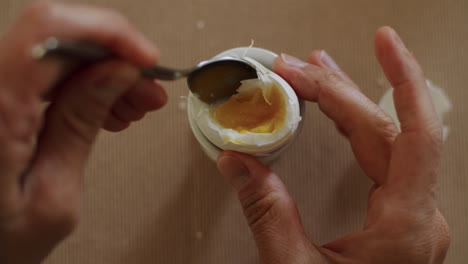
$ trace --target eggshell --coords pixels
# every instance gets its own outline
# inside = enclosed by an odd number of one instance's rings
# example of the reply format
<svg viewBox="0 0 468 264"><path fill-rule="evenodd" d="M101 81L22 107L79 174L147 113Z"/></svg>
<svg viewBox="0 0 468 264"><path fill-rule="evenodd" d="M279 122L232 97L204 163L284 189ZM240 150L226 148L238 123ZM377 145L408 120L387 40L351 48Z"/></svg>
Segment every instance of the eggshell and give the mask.
<svg viewBox="0 0 468 264"><path fill-rule="evenodd" d="M287 108L290 108L287 112L288 119L285 124L288 129L279 131L276 135L276 140L272 140L264 135L260 135L254 136L249 139L245 138L241 140L228 140L239 135L229 134L234 131L217 132L216 127L213 127L213 121L208 118L201 118L203 111L209 110L205 107L201 107L200 104L205 104L189 93L187 107L190 126L195 137L200 144L207 155L214 161L221 151L229 149L248 153L256 157L264 163L270 163L277 159L282 152L291 144L301 126L301 117L305 112L305 104L302 100L298 100L296 94L286 81L271 71L273 62L277 55L270 51L258 48L246 47L227 50L213 58L219 58L228 56L232 57L243 58L247 57L256 62L261 64L264 69L268 69L270 79L278 84L277 85L287 101Z"/></svg>
<svg viewBox="0 0 468 264"><path fill-rule="evenodd" d="M293 136L301 119L299 111L299 101L294 91L287 82L270 70L264 78L268 78L279 90L285 100L286 114L284 124L278 129L271 133L251 133L253 132L240 133L232 129L223 128L213 120L211 113L212 106L201 101L196 97L192 95L189 97L194 115L195 121L201 131L208 140L218 147L224 150L232 150L255 155L265 155L279 148Z"/></svg>

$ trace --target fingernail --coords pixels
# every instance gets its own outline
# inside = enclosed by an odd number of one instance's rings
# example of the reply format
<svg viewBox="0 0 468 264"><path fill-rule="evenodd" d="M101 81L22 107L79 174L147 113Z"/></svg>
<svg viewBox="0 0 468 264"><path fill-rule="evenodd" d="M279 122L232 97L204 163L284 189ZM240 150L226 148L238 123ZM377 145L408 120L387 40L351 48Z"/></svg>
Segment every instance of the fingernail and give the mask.
<svg viewBox="0 0 468 264"><path fill-rule="evenodd" d="M392 36L396 43L401 46L404 47L406 47L404 43L398 33L392 28L391 31Z"/></svg>
<svg viewBox="0 0 468 264"><path fill-rule="evenodd" d="M246 166L238 159L234 157L230 156L223 156L218 162L218 167L220 171L223 175L234 188L238 191L250 178L250 173Z"/></svg>
<svg viewBox="0 0 468 264"><path fill-rule="evenodd" d="M300 68L304 67L308 65L309 64L297 58L287 54L283 53L281 55L281 59L287 64L290 66L294 67L298 67Z"/></svg>
<svg viewBox="0 0 468 264"><path fill-rule="evenodd" d="M327 67L331 69L339 71L341 70L339 66L337 64L328 53L324 50L322 50L320 54L320 59L323 64Z"/></svg>

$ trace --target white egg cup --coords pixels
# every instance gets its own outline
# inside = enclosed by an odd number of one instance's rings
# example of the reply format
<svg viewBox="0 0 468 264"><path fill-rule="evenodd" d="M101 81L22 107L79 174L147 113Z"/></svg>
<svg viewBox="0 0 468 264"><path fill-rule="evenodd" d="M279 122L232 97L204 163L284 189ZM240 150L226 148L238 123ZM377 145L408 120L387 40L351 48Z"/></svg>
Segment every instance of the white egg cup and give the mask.
<svg viewBox="0 0 468 264"><path fill-rule="evenodd" d="M213 59L225 57L235 57L237 58L248 57L258 62L270 70L272 70L274 60L278 55L270 51L264 49L252 47L241 47L228 50L216 55ZM192 101L188 99L188 104L187 106L189 123L192 131L196 139L199 143L206 154L211 160L216 161L217 157L223 150L211 142L201 131L196 122L194 114ZM300 115L302 119L299 123L297 128L294 133L282 146L270 153L260 156L256 156L257 159L266 164L271 164L279 157L281 153L291 145L301 128L305 112L305 103L303 100L299 100Z"/></svg>

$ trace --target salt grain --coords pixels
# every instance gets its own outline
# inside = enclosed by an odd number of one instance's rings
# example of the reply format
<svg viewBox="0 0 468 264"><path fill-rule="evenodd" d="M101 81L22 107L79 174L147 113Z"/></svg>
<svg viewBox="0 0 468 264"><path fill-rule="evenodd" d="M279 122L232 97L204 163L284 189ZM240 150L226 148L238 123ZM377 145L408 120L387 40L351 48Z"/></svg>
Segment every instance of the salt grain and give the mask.
<svg viewBox="0 0 468 264"><path fill-rule="evenodd" d="M196 25L197 29L201 30L204 29L206 24L205 23L203 20L201 20L197 22Z"/></svg>

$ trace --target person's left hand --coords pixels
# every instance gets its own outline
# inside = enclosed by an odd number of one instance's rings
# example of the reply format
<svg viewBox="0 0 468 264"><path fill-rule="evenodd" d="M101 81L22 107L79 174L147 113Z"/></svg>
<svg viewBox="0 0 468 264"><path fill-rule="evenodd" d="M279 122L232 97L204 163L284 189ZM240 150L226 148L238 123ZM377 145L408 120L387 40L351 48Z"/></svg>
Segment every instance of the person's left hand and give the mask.
<svg viewBox="0 0 468 264"><path fill-rule="evenodd" d="M312 51L307 63L287 55L276 58L274 70L292 85L299 97L305 100L316 102L323 113L333 120L339 129L348 139L358 162L365 173L374 183L369 193L367 216L363 228L324 245L316 245L306 236L296 207L280 179L267 167L248 155L229 151L223 152L218 159L218 168L236 190L247 220L256 241L262 264L318 263L421 264L441 264L447 251L450 239L448 225L437 207L436 198L437 180L442 149L442 126L433 107L423 72L413 55L407 49L395 31L388 27L383 27L376 33L375 48L377 57L388 79L394 88L395 104L401 126L401 133L391 118L361 92L357 86L324 51ZM331 175L320 175L327 178Z"/></svg>

